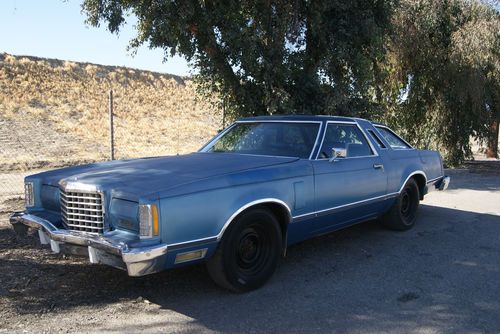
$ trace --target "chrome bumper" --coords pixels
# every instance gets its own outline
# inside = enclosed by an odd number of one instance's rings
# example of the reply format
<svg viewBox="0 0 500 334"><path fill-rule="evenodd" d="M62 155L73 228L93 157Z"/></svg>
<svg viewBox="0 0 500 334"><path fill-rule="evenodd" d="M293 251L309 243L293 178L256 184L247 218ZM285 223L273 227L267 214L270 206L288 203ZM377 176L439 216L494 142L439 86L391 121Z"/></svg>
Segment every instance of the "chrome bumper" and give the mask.
<svg viewBox="0 0 500 334"><path fill-rule="evenodd" d="M443 191L447 189L451 180L452 179L448 176L444 176L428 181L424 191L424 195L431 192L436 191Z"/></svg>
<svg viewBox="0 0 500 334"><path fill-rule="evenodd" d="M22 212L16 212L10 218L10 222L17 233L21 233L29 227L38 230L39 237L42 244L50 244L52 251L56 253L65 252L82 255L86 255L85 248L87 249L89 259L91 263L100 263L126 270L130 276L141 276L157 272L163 269L166 261L167 247L165 244L161 244L149 247L131 248L124 242L116 238L106 237L99 235L94 235L59 229L47 220L34 215Z"/></svg>
<svg viewBox="0 0 500 334"><path fill-rule="evenodd" d="M436 189L440 191L446 190L448 187L451 180L452 179L448 176L444 176L436 185Z"/></svg>

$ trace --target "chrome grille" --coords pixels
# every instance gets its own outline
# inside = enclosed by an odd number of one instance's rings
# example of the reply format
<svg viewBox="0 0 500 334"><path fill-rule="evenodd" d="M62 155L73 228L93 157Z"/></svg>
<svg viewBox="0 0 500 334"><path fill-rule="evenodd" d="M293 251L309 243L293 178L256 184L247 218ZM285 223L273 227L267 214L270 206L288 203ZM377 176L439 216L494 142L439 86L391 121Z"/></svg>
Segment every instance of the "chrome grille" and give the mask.
<svg viewBox="0 0 500 334"><path fill-rule="evenodd" d="M60 191L61 213L63 223L68 230L78 231L92 233L103 233L104 229L104 220L103 201L102 194L97 192L66 191L62 189Z"/></svg>

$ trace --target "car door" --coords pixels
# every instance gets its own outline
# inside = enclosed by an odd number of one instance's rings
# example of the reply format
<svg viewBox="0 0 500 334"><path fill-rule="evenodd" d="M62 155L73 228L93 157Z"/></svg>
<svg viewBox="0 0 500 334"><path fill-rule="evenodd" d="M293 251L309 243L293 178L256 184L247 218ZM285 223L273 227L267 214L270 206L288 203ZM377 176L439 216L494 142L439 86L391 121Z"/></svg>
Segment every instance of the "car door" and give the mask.
<svg viewBox="0 0 500 334"><path fill-rule="evenodd" d="M383 205L384 198L387 190L387 177L382 160L360 126L355 122L327 122L321 145L316 160L312 161L314 173L316 216L314 230L317 232L347 225L375 216ZM345 154L332 160L332 149Z"/></svg>

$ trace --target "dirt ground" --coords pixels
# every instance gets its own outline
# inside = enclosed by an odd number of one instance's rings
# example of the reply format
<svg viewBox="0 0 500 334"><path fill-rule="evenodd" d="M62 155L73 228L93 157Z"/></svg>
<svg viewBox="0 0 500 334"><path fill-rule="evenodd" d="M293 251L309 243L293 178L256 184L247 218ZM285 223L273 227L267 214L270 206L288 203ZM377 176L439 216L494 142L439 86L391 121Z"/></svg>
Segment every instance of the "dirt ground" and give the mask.
<svg viewBox="0 0 500 334"><path fill-rule="evenodd" d="M449 170L452 180L449 191L429 194L421 204L417 226L410 231L401 233L384 230L374 222L365 223L291 247L270 282L259 290L242 295L229 293L214 286L202 264L140 278L130 278L122 271L104 266L92 265L79 258L53 254L40 245L35 235L17 237L10 228L8 218L9 212L22 208L21 200L13 198L2 203L0 214L0 333L27 332L181 332L264 332L287 333L303 332L424 333L463 332L500 333L500 183L500 173L470 173L465 170Z"/></svg>

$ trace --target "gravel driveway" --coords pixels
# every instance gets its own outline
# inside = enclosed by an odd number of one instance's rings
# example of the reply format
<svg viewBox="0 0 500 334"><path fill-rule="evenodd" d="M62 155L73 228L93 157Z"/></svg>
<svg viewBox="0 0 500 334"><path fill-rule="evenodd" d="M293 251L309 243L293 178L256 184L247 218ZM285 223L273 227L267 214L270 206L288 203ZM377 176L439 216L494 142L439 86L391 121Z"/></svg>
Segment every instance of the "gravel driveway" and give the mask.
<svg viewBox="0 0 500 334"><path fill-rule="evenodd" d="M459 332L500 333L500 174L476 174L461 170L451 170L452 182L449 191L429 194L421 204L417 226L409 232L395 232L384 230L372 221L291 247L271 281L259 290L241 295L229 293L216 287L209 278L204 266L187 267L141 278L129 278L121 271L108 267L88 264L78 258L55 255L39 246L35 237L17 238L10 229L5 208L0 217L0 332L132 332L268 332L283 333L306 332L350 332L438 333ZM20 201L12 200L3 206L11 209L21 205Z"/></svg>

